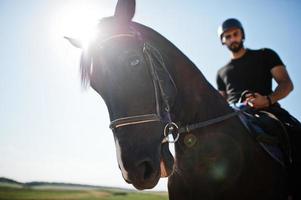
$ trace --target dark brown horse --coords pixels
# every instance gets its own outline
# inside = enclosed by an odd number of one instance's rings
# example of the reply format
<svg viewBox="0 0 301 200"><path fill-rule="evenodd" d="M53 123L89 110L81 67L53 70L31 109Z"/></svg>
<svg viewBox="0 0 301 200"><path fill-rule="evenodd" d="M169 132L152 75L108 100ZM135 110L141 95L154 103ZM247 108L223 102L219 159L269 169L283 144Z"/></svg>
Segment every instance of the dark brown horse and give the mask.
<svg viewBox="0 0 301 200"><path fill-rule="evenodd" d="M105 18L100 21L98 37L88 48L83 50L81 64L83 85L89 85L101 95L107 106L110 116L116 147L118 163L124 179L138 189L145 189L154 188L161 176L169 176L168 184L169 198L173 200L229 199L234 200L264 200L285 199L286 193L286 173L283 167L274 161L249 134L237 116L232 115L233 111L219 94L208 82L200 71L184 54L165 38L153 30L132 20L135 10L135 1L123 1L119 0L113 17ZM173 139L165 136L169 134L174 135L175 141L175 160L168 150L168 142ZM190 130L182 127L204 121L196 128ZM81 46L76 41L69 39L74 45Z"/></svg>

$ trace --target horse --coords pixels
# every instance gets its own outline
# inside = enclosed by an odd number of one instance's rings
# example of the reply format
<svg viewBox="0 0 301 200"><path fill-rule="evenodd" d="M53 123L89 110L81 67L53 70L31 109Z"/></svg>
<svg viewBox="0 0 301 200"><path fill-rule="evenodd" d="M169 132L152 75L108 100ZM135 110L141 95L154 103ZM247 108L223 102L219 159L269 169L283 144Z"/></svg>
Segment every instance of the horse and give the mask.
<svg viewBox="0 0 301 200"><path fill-rule="evenodd" d="M87 48L83 48L80 67L82 84L86 87L92 87L103 99L108 109L111 122L110 126L114 136L118 165L125 181L139 190L154 188L161 177L168 177L168 194L170 200L255 200L287 199L287 174L285 169L270 157L250 134L237 115L226 101L208 81L192 61L167 39L154 30L140 23L132 21L135 11L135 0L119 0L113 16L101 19L99 23L97 37ZM168 143L174 143L175 149L175 157L170 152ZM82 48L81 43L74 39L67 38L75 46Z"/></svg>

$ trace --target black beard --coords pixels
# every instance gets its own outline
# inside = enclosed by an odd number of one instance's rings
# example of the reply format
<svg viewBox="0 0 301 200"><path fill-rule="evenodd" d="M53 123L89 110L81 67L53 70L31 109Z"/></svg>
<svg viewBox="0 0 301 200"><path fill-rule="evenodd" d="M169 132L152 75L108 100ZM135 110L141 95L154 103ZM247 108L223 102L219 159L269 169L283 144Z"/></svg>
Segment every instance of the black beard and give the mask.
<svg viewBox="0 0 301 200"><path fill-rule="evenodd" d="M229 50L233 52L233 53L237 53L238 52L244 47L243 42L242 40L241 42L237 43L239 42L233 42L231 45L227 46ZM232 45L237 44L234 46Z"/></svg>

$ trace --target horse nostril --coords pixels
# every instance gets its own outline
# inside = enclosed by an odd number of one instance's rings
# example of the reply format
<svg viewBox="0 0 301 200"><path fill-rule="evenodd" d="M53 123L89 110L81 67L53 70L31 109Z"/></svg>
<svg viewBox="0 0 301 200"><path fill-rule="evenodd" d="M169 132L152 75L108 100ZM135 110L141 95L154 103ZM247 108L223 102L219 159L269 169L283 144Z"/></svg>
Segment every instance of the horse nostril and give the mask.
<svg viewBox="0 0 301 200"><path fill-rule="evenodd" d="M149 179L152 175L153 171L152 163L149 161L145 160L145 161L140 162L138 166L139 170L141 172L141 176L142 174L144 179L145 180Z"/></svg>

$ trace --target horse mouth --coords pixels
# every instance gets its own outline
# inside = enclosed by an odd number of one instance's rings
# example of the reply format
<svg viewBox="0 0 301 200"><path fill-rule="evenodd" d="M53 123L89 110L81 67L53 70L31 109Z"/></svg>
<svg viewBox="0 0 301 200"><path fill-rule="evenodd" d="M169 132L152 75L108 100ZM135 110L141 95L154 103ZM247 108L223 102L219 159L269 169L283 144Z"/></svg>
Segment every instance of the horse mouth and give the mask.
<svg viewBox="0 0 301 200"><path fill-rule="evenodd" d="M160 178L160 176L157 176L152 179L150 180L145 181L147 180L142 181L132 180L131 180L127 178L124 178L124 179L128 184L132 184L136 189L141 190L150 189L154 188L157 184Z"/></svg>
<svg viewBox="0 0 301 200"><path fill-rule="evenodd" d="M157 178L153 181L151 181L140 183L132 183L132 184L136 189L141 190L150 189L154 188L157 184L159 180L159 177Z"/></svg>

